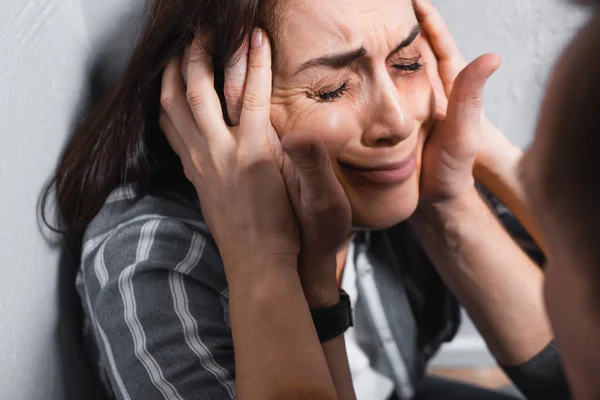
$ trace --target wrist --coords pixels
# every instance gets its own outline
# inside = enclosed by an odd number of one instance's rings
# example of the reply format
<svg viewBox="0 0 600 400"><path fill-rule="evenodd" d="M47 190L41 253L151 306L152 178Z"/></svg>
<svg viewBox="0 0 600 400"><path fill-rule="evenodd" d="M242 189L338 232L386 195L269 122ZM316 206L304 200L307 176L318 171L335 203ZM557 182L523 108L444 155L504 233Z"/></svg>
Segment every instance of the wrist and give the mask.
<svg viewBox="0 0 600 400"><path fill-rule="evenodd" d="M337 264L335 256L318 258L306 258L301 256L298 270L304 293L308 304L311 309L332 306L339 303L339 296L338 283L336 277L336 270Z"/></svg>
<svg viewBox="0 0 600 400"><path fill-rule="evenodd" d="M467 218L469 214L476 213L480 205L485 205L474 185L471 189L457 196L439 201L427 202L419 205L414 220L418 223L425 223L439 227L446 227L455 223L459 223Z"/></svg>
<svg viewBox="0 0 600 400"><path fill-rule="evenodd" d="M485 125L486 136L486 142L477 156L474 168L475 178L486 187L489 179L496 181L501 180L506 181L512 179L515 170L523 153L523 151L504 136L501 131L494 127L487 119Z"/></svg>
<svg viewBox="0 0 600 400"><path fill-rule="evenodd" d="M289 297L292 293L297 292L301 293L301 286L299 277L295 268L289 268L280 264L274 265L266 265L262 264L260 269L255 268L254 272L249 272L245 274L238 274L227 277L229 295L230 299L237 299L248 304L262 305L267 309L278 302L282 297ZM247 264L242 267L250 267Z"/></svg>
<svg viewBox="0 0 600 400"><path fill-rule="evenodd" d="M353 319L351 301L347 293L339 288L339 301L335 305L316 308L311 310L311 315L320 340L323 343L344 334L349 327L353 326Z"/></svg>
<svg viewBox="0 0 600 400"><path fill-rule="evenodd" d="M518 175L518 167L524 152L503 136L496 140L501 143L495 144L497 150L492 154L484 155L480 154L476 161L473 172L476 181L488 190L510 209L515 212L513 208L525 203L525 197L522 185Z"/></svg>
<svg viewBox="0 0 600 400"><path fill-rule="evenodd" d="M270 282L277 279L288 279L292 278L299 279L297 269L297 257L292 255L259 254L249 257L242 257L238 252L234 257L222 254L225 272L228 285L247 286L252 286Z"/></svg>
<svg viewBox="0 0 600 400"><path fill-rule="evenodd" d="M330 287L322 288L309 288L307 292L303 285L303 290L308 304L310 309L326 307L332 306L338 304L340 300L339 291L336 284L335 290Z"/></svg>

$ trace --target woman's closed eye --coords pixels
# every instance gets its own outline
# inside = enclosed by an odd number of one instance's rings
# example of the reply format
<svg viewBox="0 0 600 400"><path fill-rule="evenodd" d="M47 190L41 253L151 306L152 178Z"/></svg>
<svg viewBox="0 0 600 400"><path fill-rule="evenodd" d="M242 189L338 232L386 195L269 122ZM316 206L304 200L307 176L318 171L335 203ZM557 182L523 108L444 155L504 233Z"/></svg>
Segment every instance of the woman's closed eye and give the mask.
<svg viewBox="0 0 600 400"><path fill-rule="evenodd" d="M422 69L423 65L421 61L421 54L416 57L397 60L392 64L393 69L400 71L402 76L405 76L414 73L416 73ZM314 94L314 98L320 102L332 102L343 97L345 93L349 91L350 87L348 81L346 81L334 90L326 90L318 91Z"/></svg>
<svg viewBox="0 0 600 400"><path fill-rule="evenodd" d="M421 55L412 58L397 60L391 66L396 69L407 73L411 73L418 72L423 66L421 59Z"/></svg>
<svg viewBox="0 0 600 400"><path fill-rule="evenodd" d="M315 96L319 101L324 102L329 102L333 101L342 97L344 93L348 91L348 82L344 82L341 86L336 89L332 91L324 92L316 92Z"/></svg>

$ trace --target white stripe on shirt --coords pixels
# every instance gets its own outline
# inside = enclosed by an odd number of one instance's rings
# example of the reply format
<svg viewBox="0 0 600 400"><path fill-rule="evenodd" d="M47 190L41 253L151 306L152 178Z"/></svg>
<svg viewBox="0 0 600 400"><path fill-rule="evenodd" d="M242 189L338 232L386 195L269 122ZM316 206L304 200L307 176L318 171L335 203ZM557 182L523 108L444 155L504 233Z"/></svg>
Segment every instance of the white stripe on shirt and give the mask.
<svg viewBox="0 0 600 400"><path fill-rule="evenodd" d="M145 214L131 219L120 224L108 231L90 239L85 242L82 247L82 262L85 263L85 260L89 254L99 246L103 241L108 239L115 233L127 226L145 220L162 220L166 219L178 221L195 227L202 231L209 232L206 224L198 220L171 217L158 214Z"/></svg>
<svg viewBox="0 0 600 400"><path fill-rule="evenodd" d="M221 385L225 387L228 392L231 399L235 399L236 395L236 389L235 384L227 371L215 361L214 357L208 348L201 340L197 323L190 311L188 297L184 285L183 279L184 275L189 275L193 269L200 261L204 250L205 242L204 238L194 232L189 250L184 260L175 268L175 272L169 273L169 278L171 293L174 300L174 307L177 315L182 325L186 343L199 359L203 367L215 376Z"/></svg>
<svg viewBox="0 0 600 400"><path fill-rule="evenodd" d="M395 385L394 381L376 368L376 360L381 357L385 356L380 346L374 346L373 351L367 355L359 343L358 337L366 333L366 326L362 326L357 323L354 327L349 328L344 335L348 359L354 388L357 400L387 400L394 393ZM365 312L364 308L357 309L356 305L358 301L358 293L355 261L355 245L353 241L350 242L347 253L345 266L342 279L342 287L350 297L354 317L354 321L360 321L359 311ZM374 334L370 337L375 345L377 339Z"/></svg>
<svg viewBox="0 0 600 400"><path fill-rule="evenodd" d="M132 400L126 390L125 386L121 377L118 372L115 360L107 337L104 331L101 326L97 325L97 331L100 335L102 341L106 352L110 368L122 397L126 400Z"/></svg>
<svg viewBox="0 0 600 400"><path fill-rule="evenodd" d="M154 236L160 221L155 219L143 224L138 244L136 256L136 262L123 270L118 279L118 286L123 300L124 310L124 317L131 334L133 338L135 354L148 373L153 384L162 394L165 399L183 400L183 397L179 394L177 390L165 377L158 363L147 349L146 336L136 312L137 308L133 288L133 278L136 267L139 263L148 259L151 247L154 241Z"/></svg>
<svg viewBox="0 0 600 400"><path fill-rule="evenodd" d="M225 325L229 328L231 328L231 324L229 312L229 304L228 306L229 295L228 288L225 288L224 290L220 292L220 298L221 304L223 308Z"/></svg>
<svg viewBox="0 0 600 400"><path fill-rule="evenodd" d="M118 371L112 350L110 344L106 335L100 324L98 324L94 309L92 307L89 291L86 288L85 292L86 302L92 325L97 333L101 338L104 349L109 363L109 367L116 382L122 398L125 400L132 400L127 392L122 379Z"/></svg>
<svg viewBox="0 0 600 400"><path fill-rule="evenodd" d="M409 399L414 396L414 390L408 374L408 370L393 335L381 301L373 275L372 268L365 253L361 252L357 257L356 264L357 273L361 278L359 282L363 289L363 293L365 297L365 304L371 314L378 335L390 362L391 367L395 376L398 381L398 385L397 389L401 392L402 398Z"/></svg>
<svg viewBox="0 0 600 400"><path fill-rule="evenodd" d="M103 242L103 243L96 255L94 262L94 269L95 273L100 285L100 290L102 290L108 281L109 277L105 262L104 253L105 249L108 239Z"/></svg>
<svg viewBox="0 0 600 400"><path fill-rule="evenodd" d="M105 202L105 204L109 204L117 202L123 200L128 200L135 199L136 195L134 190L133 185L125 185L127 186L122 186L112 191Z"/></svg>

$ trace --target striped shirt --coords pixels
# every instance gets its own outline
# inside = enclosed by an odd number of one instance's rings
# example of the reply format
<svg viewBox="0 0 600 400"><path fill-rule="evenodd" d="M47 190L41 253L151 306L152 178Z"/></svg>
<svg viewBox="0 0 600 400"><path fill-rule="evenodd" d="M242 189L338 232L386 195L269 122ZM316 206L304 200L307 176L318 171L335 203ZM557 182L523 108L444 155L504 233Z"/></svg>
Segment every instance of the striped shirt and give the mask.
<svg viewBox="0 0 600 400"><path fill-rule="evenodd" d="M228 309L228 288L219 252L204 223L198 204L175 194L136 196L126 187L114 191L86 231L83 242L81 264L76 283L85 313L84 336L88 351L96 364L96 369L110 395L119 400L158 399L232 399L236 398L234 352ZM355 323L362 327L358 330L373 332L373 343L362 343L366 355L378 354L375 369L392 380L398 399L411 399L425 372L426 364L444 342L453 339L460 322L459 304L443 283L405 223L390 230L359 234L354 244L353 262L356 270L357 306ZM547 396L566 392L566 385L556 349L552 343L542 354L524 365L506 370L523 391L533 399L568 398Z"/></svg>

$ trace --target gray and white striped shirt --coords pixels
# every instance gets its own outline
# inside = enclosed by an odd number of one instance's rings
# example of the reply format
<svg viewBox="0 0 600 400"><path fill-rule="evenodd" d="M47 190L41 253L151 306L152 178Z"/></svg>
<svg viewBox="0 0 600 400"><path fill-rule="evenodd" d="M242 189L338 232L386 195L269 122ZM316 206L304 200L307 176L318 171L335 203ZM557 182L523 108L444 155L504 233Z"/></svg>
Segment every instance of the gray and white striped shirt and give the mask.
<svg viewBox="0 0 600 400"><path fill-rule="evenodd" d="M104 372L105 384L117 399L235 399L235 392L233 350L228 314L228 295L226 282L219 254L204 225L199 211L188 205L182 200L170 200L148 196L134 203L129 200L125 189L120 189L109 198L105 206L88 228L83 243L82 262L77 281L77 288L83 303L87 322L85 332L89 345L95 350L100 372Z"/></svg>
<svg viewBox="0 0 600 400"><path fill-rule="evenodd" d="M217 248L204 224L198 203L174 194L135 196L129 188L119 188L110 195L104 206L87 228L83 240L81 264L76 283L85 312L84 336L88 349L107 390L113 397L121 400L184 399L232 399L236 398L234 352L228 312L228 289L222 262ZM379 355L376 368L394 382L397 398L408 400L423 377L427 363L444 341L451 340L459 325L459 307L453 295L448 291L409 230L399 226L389 231L360 234L357 238L353 262L356 266L358 296L355 323L363 325L375 338L363 350ZM552 398L537 389L556 394L566 386L556 349L552 343L542 354L524 365L506 370L524 392L540 399Z"/></svg>

